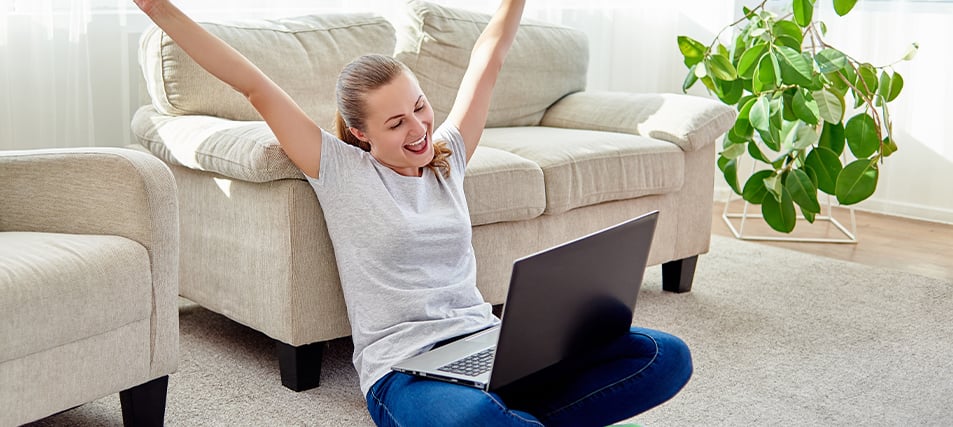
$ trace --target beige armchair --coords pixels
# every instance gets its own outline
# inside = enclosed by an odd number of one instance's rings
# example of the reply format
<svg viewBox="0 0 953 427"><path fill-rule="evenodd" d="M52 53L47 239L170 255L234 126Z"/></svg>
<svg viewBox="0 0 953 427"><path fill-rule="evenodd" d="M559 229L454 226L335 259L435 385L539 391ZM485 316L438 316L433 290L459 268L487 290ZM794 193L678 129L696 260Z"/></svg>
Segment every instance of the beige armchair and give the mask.
<svg viewBox="0 0 953 427"><path fill-rule="evenodd" d="M163 425L168 377L176 368L178 360L178 208L173 177L166 166L154 157L127 149L94 148L68 150L0 151L0 407L0 425L20 425L119 392L125 425Z"/></svg>

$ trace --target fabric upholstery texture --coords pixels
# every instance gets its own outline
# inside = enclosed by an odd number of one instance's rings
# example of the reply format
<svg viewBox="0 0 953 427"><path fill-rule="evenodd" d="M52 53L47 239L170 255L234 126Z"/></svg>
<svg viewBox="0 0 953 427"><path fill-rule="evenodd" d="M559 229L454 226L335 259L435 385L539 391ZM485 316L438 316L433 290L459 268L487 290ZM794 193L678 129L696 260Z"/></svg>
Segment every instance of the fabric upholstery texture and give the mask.
<svg viewBox="0 0 953 427"><path fill-rule="evenodd" d="M203 23L204 27L243 54L288 93L317 124L330 128L336 107L334 95L335 84L341 68L359 55L369 53L392 54L395 42L394 28L383 18L366 14L341 14L337 15L313 15L274 20L257 20L211 23ZM171 115L207 115L236 120L260 120L260 116L241 94L204 71L158 28L154 26L142 35L139 59L154 106L161 113Z"/></svg>
<svg viewBox="0 0 953 427"><path fill-rule="evenodd" d="M546 214L557 214L576 208L608 201L665 193L677 190L682 186L684 172L683 151L669 142L620 133L544 127L516 127L512 128L493 128L485 130L481 145L501 149L537 163L543 172L545 181Z"/></svg>
<svg viewBox="0 0 953 427"><path fill-rule="evenodd" d="M494 222L526 220L539 216L546 207L545 187L543 172L535 162L506 151L486 146L478 146L467 166L464 188L470 213L471 224L475 226Z"/></svg>
<svg viewBox="0 0 953 427"><path fill-rule="evenodd" d="M175 182L167 166L149 154L111 147L0 152L0 258L0 324L6 325L0 332L0 402L6 403L0 414L0 425L22 424L172 373L178 364L178 210Z"/></svg>
<svg viewBox="0 0 953 427"><path fill-rule="evenodd" d="M110 236L22 232L0 232L0 293L0 318L4 319L4 327L0 329L0 362L18 358L72 341L99 334L142 319L148 320L151 312L151 279L148 254L143 246L124 237Z"/></svg>
<svg viewBox="0 0 953 427"><path fill-rule="evenodd" d="M585 34L578 30L538 21L524 19L498 79L490 105L487 127L522 126L537 125L546 109L564 95L585 89L588 60L588 42ZM410 25L406 30L407 35L399 40L395 57L405 63L415 74L434 109L437 123L442 122L449 112L467 66L472 47L489 20L489 15L462 10L414 0L408 3Z"/></svg>
<svg viewBox="0 0 953 427"><path fill-rule="evenodd" d="M694 151L713 141L735 122L736 112L729 106L700 97L671 94L640 94L617 92L579 92L565 97L548 109L541 122L542 126L575 129L584 129L626 133L640 135L674 143L685 151Z"/></svg>

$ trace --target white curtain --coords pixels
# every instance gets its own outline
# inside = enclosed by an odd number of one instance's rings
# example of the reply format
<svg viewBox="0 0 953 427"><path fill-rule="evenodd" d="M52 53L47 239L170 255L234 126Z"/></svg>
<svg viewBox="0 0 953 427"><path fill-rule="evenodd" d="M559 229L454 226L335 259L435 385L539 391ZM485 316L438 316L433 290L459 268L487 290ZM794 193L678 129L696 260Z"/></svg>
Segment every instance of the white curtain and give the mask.
<svg viewBox="0 0 953 427"><path fill-rule="evenodd" d="M122 146L134 143L128 127L133 111L148 100L141 86L137 60L138 36L151 24L130 0L0 0L0 149L15 149L80 146ZM687 34L700 38L711 37L731 16L733 4L727 0L670 0L663 2L620 0L595 0L587 2L558 0L528 2L525 17L562 24L586 31L590 40L589 89L679 92L684 71L675 43L676 34ZM403 1L391 0L179 0L175 3L198 21L231 19L272 18L317 13L374 12L400 23ZM490 13L496 8L499 0L435 0L440 4Z"/></svg>

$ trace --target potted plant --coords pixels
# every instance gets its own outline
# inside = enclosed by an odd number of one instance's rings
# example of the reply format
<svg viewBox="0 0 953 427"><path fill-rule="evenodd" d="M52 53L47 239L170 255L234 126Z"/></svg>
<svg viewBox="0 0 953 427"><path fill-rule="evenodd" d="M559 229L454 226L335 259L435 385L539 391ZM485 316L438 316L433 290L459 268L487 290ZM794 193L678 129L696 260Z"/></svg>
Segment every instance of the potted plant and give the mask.
<svg viewBox="0 0 953 427"><path fill-rule="evenodd" d="M684 92L699 81L724 103L735 106L739 113L734 126L727 132L717 163L731 189L749 203L761 206L762 216L773 229L789 234L795 227L798 210L811 223L820 212L819 191L835 196L840 205L853 205L870 197L876 188L881 163L896 150L888 106L902 91L904 80L891 64L878 66L856 59L825 41L827 26L814 18L815 0L791 0L791 8L782 14L767 10L765 0L753 8L744 7L742 18L724 28L711 43L705 44L686 36L678 36L678 47L689 70L683 85ZM740 186L738 170L742 157L755 161L756 169ZM834 10L841 16L848 15L858 0L832 0ZM720 34L729 29L737 30L732 47L719 43ZM914 43L902 60L911 60L918 47Z"/></svg>

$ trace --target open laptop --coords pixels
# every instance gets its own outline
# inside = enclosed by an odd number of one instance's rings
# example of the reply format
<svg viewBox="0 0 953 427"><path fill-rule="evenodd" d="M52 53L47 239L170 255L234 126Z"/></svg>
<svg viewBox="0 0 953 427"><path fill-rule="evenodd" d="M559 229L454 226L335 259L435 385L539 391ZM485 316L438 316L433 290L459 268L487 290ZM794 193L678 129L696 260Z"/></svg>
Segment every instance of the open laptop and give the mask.
<svg viewBox="0 0 953 427"><path fill-rule="evenodd" d="M627 333L631 325L635 303L641 286L659 211L654 211L633 219L515 261L501 324L408 359L394 366L392 370L494 391L567 358Z"/></svg>

